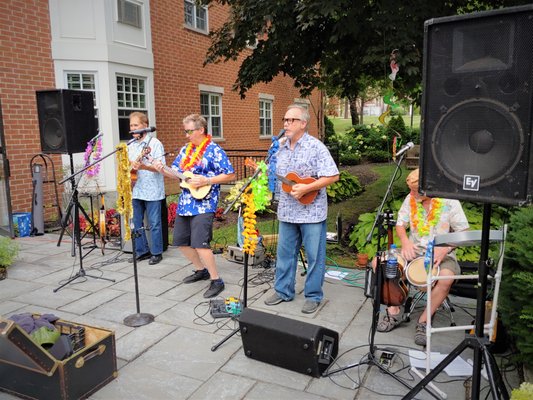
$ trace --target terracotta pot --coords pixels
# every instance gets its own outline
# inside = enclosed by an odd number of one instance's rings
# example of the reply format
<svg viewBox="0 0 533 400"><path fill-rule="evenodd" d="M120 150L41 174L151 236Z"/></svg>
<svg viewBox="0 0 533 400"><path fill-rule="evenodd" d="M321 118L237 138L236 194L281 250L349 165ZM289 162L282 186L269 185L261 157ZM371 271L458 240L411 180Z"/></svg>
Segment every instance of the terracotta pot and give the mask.
<svg viewBox="0 0 533 400"><path fill-rule="evenodd" d="M366 266L368 263L369 258L368 254L364 253L358 253L357 256L357 265L361 267L366 267Z"/></svg>

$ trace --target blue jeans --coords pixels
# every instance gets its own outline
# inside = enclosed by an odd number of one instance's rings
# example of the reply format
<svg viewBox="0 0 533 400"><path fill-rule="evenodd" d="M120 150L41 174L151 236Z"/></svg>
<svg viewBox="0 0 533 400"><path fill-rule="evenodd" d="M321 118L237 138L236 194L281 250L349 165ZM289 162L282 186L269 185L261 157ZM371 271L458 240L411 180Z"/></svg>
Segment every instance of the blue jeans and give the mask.
<svg viewBox="0 0 533 400"><path fill-rule="evenodd" d="M150 227L151 239L151 245L149 246L144 228L140 230L140 236L135 238L135 250L137 255L142 255L150 252L153 255L161 255L163 251L162 229L161 222L161 200L153 201L148 201L136 199L133 199L133 220L135 231L137 231L144 226L144 216L146 211L148 223Z"/></svg>
<svg viewBox="0 0 533 400"><path fill-rule="evenodd" d="M277 249L276 269L275 278L275 289L277 294L283 299L287 301L293 299L295 295L295 279L300 248L303 243L307 260L307 273L305 282L304 293L306 299L309 300L319 302L323 299L323 294L322 285L324 280L325 270L326 246L326 221L316 223L305 223L299 224L280 222Z"/></svg>

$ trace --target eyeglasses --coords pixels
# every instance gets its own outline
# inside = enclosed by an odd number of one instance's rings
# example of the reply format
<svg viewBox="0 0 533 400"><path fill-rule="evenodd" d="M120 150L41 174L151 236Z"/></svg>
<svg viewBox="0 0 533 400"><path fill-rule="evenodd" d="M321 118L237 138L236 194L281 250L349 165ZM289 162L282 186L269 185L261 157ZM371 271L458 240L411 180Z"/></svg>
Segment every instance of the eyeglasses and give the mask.
<svg viewBox="0 0 533 400"><path fill-rule="evenodd" d="M284 123L291 124L295 121L301 121L301 119L297 118L282 118L282 122Z"/></svg>
<svg viewBox="0 0 533 400"><path fill-rule="evenodd" d="M184 132L187 135L189 135L196 131L198 129L185 129Z"/></svg>

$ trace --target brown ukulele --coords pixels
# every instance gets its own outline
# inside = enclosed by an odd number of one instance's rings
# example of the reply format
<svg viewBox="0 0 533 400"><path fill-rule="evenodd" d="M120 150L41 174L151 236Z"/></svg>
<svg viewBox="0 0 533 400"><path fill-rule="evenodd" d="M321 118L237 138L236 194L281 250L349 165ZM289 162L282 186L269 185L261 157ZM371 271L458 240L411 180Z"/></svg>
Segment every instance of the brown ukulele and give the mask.
<svg viewBox="0 0 533 400"><path fill-rule="evenodd" d="M382 295L382 303L391 306L399 306L403 305L407 297L409 290L403 278L402 266L398 262L398 270L395 278L387 278L384 272L383 274ZM392 225L388 224L388 250L393 243ZM386 262L386 257L381 257L381 269L385 268Z"/></svg>
<svg viewBox="0 0 533 400"><path fill-rule="evenodd" d="M285 177L276 174L276 176L282 183L282 190L287 193L291 192L293 186L300 183L304 184L308 184L312 183L317 180L312 177L307 177L301 178L297 173L293 172L289 172ZM302 204L305 205L312 203L315 199L319 191L315 190L307 193L297 200Z"/></svg>
<svg viewBox="0 0 533 400"><path fill-rule="evenodd" d="M138 171L135 169L131 168L130 171L130 175L132 190L135 185L137 181L138 175ZM139 162L147 155L151 152L151 148L149 147L145 147L141 152L134 162Z"/></svg>

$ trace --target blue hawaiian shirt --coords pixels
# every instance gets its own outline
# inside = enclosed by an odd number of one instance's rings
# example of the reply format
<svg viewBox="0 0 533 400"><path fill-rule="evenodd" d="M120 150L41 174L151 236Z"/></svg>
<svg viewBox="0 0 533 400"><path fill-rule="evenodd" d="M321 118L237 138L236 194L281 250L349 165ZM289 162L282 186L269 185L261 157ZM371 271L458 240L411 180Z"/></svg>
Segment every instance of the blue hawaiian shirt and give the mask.
<svg viewBox="0 0 533 400"><path fill-rule="evenodd" d="M164 177L161 173L144 170L137 170L137 180L132 192L132 198L147 201L155 201L162 200L165 196ZM165 164L164 148L161 142L156 138L150 135L146 135L141 142L135 141L128 146L128 156L131 161L135 161L145 148L149 147L150 151L149 155L154 159L160 160ZM146 160L142 161L146 164Z"/></svg>
<svg viewBox="0 0 533 400"><path fill-rule="evenodd" d="M230 174L234 173L234 169L225 152L219 145L211 141L208 145L205 151L201 162L190 169L193 174L209 177L213 177L222 174ZM213 184L212 188L205 198L201 199L194 198L189 190L184 187L178 201L177 214L183 216L190 216L208 213L214 213L216 210L220 193L220 184ZM179 172L184 172L179 166L182 159L185 157L187 145L185 145L180 151L173 163L171 168Z"/></svg>
<svg viewBox="0 0 533 400"><path fill-rule="evenodd" d="M339 171L327 147L319 140L306 132L298 141L295 146L294 150L290 150L290 143L288 139L281 147L277 155L277 165L276 172L278 175L285 176L290 172L294 172L302 178L309 177L319 178L338 175ZM287 193L280 189L281 184L278 181L279 201L277 213L279 221L290 223L315 223L324 221L327 217L327 193L325 187L319 190L318 194L314 201L306 206L302 204Z"/></svg>

